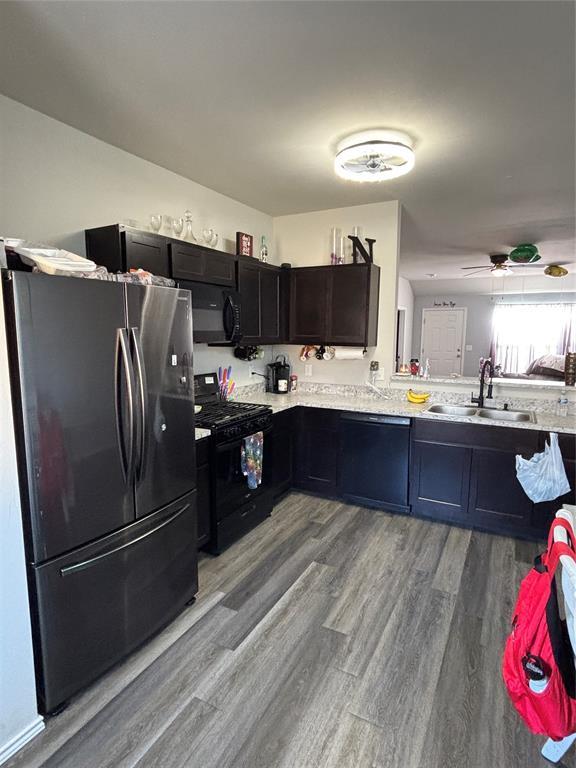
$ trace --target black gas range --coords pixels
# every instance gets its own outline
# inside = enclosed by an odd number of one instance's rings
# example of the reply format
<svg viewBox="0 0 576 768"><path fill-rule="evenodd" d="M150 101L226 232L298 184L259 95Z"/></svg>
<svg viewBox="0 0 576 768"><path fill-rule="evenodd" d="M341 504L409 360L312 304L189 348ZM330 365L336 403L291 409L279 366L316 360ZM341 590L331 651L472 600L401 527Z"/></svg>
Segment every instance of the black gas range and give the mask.
<svg viewBox="0 0 576 768"><path fill-rule="evenodd" d="M210 429L210 470L211 478L210 541L205 547L216 555L271 514L273 503L271 489L273 450L271 435L272 429L272 410L265 405L220 400L218 380L215 373L194 375L195 403L203 408L196 416L196 426ZM250 489L242 471L241 456L244 439L257 432L263 432L264 439L262 482L256 489Z"/></svg>

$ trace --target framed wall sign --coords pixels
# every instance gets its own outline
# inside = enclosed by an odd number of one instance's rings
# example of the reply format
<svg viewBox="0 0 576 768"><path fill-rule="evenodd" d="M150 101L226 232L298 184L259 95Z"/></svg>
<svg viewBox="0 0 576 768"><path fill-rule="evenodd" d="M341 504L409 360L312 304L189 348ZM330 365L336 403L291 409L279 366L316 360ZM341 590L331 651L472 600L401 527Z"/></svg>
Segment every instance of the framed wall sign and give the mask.
<svg viewBox="0 0 576 768"><path fill-rule="evenodd" d="M249 256L253 256L253 236L242 232L236 232L236 251L237 255Z"/></svg>

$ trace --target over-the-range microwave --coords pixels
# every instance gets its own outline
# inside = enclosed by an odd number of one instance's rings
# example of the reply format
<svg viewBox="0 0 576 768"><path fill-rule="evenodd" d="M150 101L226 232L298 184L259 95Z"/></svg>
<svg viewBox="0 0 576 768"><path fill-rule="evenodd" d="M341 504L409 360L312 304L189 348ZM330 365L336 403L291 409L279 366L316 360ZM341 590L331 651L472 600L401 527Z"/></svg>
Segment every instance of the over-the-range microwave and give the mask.
<svg viewBox="0 0 576 768"><path fill-rule="evenodd" d="M242 336L241 327L241 306L239 293L226 287L207 283L179 280L178 285L191 291L192 295L193 336L194 342L221 343L234 343L239 342Z"/></svg>

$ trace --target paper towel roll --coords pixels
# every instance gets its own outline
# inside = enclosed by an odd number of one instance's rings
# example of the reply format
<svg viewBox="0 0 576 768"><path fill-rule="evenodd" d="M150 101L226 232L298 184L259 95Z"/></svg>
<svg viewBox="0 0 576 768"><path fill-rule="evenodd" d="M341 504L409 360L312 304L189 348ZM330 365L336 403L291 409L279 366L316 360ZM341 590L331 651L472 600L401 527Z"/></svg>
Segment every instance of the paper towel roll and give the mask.
<svg viewBox="0 0 576 768"><path fill-rule="evenodd" d="M340 348L336 347L335 352L334 359L339 360L363 360L367 354L365 349L360 348Z"/></svg>

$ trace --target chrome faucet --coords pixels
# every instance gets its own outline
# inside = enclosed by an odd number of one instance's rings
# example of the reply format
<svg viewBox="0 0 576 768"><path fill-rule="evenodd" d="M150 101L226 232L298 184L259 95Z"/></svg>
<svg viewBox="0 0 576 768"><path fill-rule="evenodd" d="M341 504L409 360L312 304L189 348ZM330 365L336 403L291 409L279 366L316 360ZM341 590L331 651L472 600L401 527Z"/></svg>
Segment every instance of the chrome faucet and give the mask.
<svg viewBox="0 0 576 768"><path fill-rule="evenodd" d="M480 409L483 408L485 399L492 399L493 395L492 394L493 386L492 379L494 375L494 367L490 358L488 358L483 363L480 374L480 387L479 396L476 398L472 392L471 398L471 402L478 405ZM487 367L489 368L490 382L489 380L486 398L484 395L484 387Z"/></svg>

